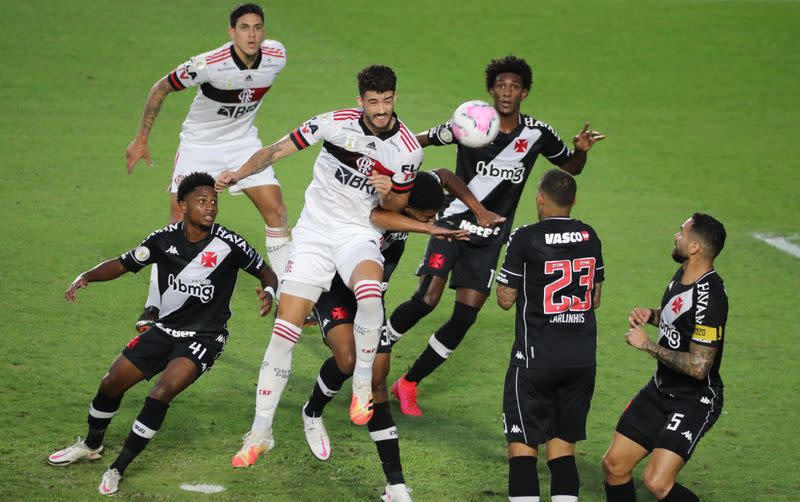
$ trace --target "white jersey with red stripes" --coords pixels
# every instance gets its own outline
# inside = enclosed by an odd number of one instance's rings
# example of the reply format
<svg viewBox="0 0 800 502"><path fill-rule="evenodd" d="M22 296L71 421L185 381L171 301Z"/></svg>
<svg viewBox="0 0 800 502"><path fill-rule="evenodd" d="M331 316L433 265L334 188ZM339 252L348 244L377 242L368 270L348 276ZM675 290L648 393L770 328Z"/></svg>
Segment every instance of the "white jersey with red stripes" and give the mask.
<svg viewBox="0 0 800 502"><path fill-rule="evenodd" d="M288 135L299 150L321 141L323 145L314 165L312 181L305 193L305 203L298 225L308 224L313 228L323 228L328 234L349 235L369 229L375 229L369 221L371 210L379 204L379 196L368 182L368 177L373 171L392 177L392 191L403 194L410 191L423 158L422 148L412 132L393 114L394 124L387 132L375 135L368 129L362 117L363 109L344 109L319 115L307 121Z"/></svg>
<svg viewBox="0 0 800 502"><path fill-rule="evenodd" d="M207 144L238 140L248 137L257 138L257 129L254 125L255 115L266 92L270 89L286 62L285 48L279 41L265 40L261 45L261 50L252 68L248 68L235 52L233 44L228 43L217 49L195 56L167 75L167 81L174 90L179 91L191 86L198 86L198 91L182 127L180 137L182 142Z"/></svg>

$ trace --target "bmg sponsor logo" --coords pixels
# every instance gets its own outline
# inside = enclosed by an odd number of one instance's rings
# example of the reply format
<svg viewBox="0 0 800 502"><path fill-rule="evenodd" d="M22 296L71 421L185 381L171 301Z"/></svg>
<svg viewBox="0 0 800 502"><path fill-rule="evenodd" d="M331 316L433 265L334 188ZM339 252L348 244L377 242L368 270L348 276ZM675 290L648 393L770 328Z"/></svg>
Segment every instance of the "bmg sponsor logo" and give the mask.
<svg viewBox="0 0 800 502"><path fill-rule="evenodd" d="M522 182L525 171L524 165L520 162L510 162L498 164L492 163L486 163L480 160L476 165L476 170L477 174L484 177L497 178L510 181L516 184Z"/></svg>
<svg viewBox="0 0 800 502"><path fill-rule="evenodd" d="M200 299L202 303L207 303L213 299L215 287L206 280L199 283L188 283L170 273L168 280L168 287L174 291L183 294L196 297Z"/></svg>

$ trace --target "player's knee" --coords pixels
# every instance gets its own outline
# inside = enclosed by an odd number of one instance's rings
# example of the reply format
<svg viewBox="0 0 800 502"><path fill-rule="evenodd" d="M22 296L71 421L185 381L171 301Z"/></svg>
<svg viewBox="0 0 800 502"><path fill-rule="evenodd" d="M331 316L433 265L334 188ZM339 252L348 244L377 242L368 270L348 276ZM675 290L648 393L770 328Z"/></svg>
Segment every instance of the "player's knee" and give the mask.
<svg viewBox="0 0 800 502"><path fill-rule="evenodd" d="M281 202L273 204L266 208L264 216L266 223L271 227L281 227L286 226L287 211L286 206Z"/></svg>
<svg viewBox="0 0 800 502"><path fill-rule="evenodd" d="M608 452L602 457L602 467L607 481L610 480L626 477L631 473L627 466L614 456Z"/></svg>
<svg viewBox="0 0 800 502"><path fill-rule="evenodd" d="M356 356L354 350L347 350L334 353L334 357L337 366L339 370L344 374L350 376L353 374L356 360Z"/></svg>
<svg viewBox="0 0 800 502"><path fill-rule="evenodd" d="M180 388L176 385L169 383L165 383L159 382L156 386L152 388L148 395L150 397L159 401L170 403L173 398L180 392Z"/></svg>
<svg viewBox="0 0 800 502"><path fill-rule="evenodd" d="M105 395L114 398L119 397L125 392L119 379L112 373L108 371L101 380L99 388L100 392Z"/></svg>
<svg viewBox="0 0 800 502"><path fill-rule="evenodd" d="M427 308L431 311L438 305L443 292L441 289L433 287L427 287L421 286L419 291L417 291L412 299L416 299L419 302L424 303Z"/></svg>
<svg viewBox="0 0 800 502"><path fill-rule="evenodd" d="M648 465L648 467L645 471L644 476L644 483L647 489L659 500L660 500L667 496L674 484L675 480L668 474L657 470Z"/></svg>

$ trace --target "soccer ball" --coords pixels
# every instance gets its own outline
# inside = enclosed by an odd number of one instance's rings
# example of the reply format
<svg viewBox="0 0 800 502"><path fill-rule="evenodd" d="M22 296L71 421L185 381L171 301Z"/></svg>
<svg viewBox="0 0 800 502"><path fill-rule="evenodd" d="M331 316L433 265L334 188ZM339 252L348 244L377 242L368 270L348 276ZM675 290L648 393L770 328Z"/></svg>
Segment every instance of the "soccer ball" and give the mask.
<svg viewBox="0 0 800 502"><path fill-rule="evenodd" d="M499 131L499 118L494 106L482 101L474 100L463 103L454 111L451 122L451 128L453 135L461 145L471 148L478 148L486 146L494 140Z"/></svg>

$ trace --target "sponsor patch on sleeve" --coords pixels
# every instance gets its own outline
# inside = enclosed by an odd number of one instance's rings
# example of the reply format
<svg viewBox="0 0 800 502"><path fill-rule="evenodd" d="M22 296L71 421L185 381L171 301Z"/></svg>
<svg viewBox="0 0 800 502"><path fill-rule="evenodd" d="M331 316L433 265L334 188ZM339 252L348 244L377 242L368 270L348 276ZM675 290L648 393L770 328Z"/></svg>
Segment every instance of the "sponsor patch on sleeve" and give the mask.
<svg viewBox="0 0 800 502"><path fill-rule="evenodd" d="M150 250L145 246L140 246L135 249L134 253L134 257L138 262L142 263L148 260L150 256Z"/></svg>
<svg viewBox="0 0 800 502"><path fill-rule="evenodd" d="M712 327L700 325L696 325L692 336L692 340L698 342L705 343L716 342L722 340L722 327Z"/></svg>

